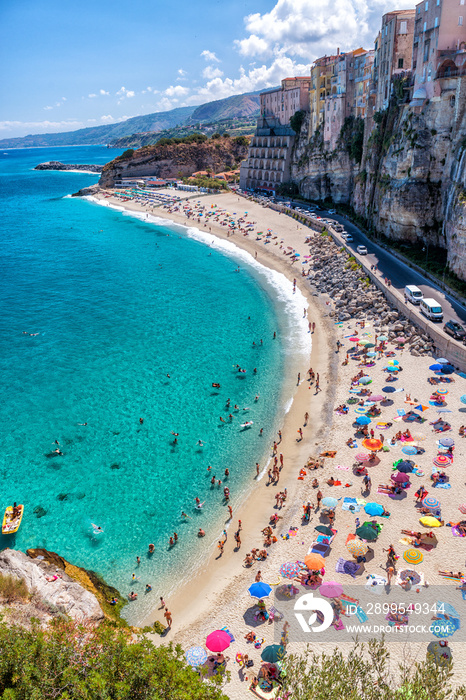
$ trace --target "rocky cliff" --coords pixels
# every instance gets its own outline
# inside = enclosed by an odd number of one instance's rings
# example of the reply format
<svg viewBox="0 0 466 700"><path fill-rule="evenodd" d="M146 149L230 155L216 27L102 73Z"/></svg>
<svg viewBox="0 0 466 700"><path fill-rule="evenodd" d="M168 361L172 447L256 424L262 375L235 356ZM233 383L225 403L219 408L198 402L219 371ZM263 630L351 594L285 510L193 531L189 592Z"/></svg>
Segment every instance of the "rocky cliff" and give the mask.
<svg viewBox="0 0 466 700"><path fill-rule="evenodd" d="M319 134L309 141L305 124L295 147L292 179L297 184L302 195L311 199L329 199L350 205L367 221L368 225L391 239L438 246L448 251L448 266L462 279L466 277L466 78L446 80L441 97L426 103L420 111L394 100L387 112L365 120L362 156L360 162L352 156L348 138L341 138L334 151L327 150Z"/></svg>
<svg viewBox="0 0 466 700"><path fill-rule="evenodd" d="M108 163L104 166L99 184L103 187L112 186L115 181L121 178L130 177L151 176L163 178L170 178L190 175L194 172L209 170L217 172L235 168L247 156L248 142L243 136L238 138L222 138L207 140L202 143L160 143L137 150L127 158L120 157Z"/></svg>

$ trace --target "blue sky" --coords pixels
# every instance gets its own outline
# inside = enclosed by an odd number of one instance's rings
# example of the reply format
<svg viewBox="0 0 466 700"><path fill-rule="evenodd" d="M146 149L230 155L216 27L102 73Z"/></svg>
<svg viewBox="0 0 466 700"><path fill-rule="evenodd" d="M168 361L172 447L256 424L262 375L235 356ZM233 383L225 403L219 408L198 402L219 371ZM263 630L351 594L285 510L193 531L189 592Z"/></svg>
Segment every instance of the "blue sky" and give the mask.
<svg viewBox="0 0 466 700"><path fill-rule="evenodd" d="M311 62L318 56L361 46L371 49L383 13L396 7L390 0L289 0L250 0L246 2L207 0L126 0L4 0L0 5L0 87L3 97L0 107L0 138L53 131L64 131L118 121L129 117L186 105L195 105L232 95L277 85L287 75L308 74ZM414 2L408 2L403 7L414 7Z"/></svg>

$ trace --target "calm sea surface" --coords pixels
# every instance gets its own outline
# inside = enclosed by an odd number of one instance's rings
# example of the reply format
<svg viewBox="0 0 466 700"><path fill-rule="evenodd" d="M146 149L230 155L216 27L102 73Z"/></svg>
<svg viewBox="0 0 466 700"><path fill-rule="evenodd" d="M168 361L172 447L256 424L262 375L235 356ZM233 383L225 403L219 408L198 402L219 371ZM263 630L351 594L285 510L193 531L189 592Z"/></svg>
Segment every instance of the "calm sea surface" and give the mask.
<svg viewBox="0 0 466 700"><path fill-rule="evenodd" d="M70 163L103 163L121 152L93 147L12 150L0 153L0 192L2 212L0 255L0 374L2 386L0 409L0 512L14 501L26 504L22 526L16 535L1 538L1 547L43 547L59 553L74 563L96 571L124 594L136 589L140 599L126 607L125 615L135 623L198 564L223 528L227 512L223 500L223 485L230 487L233 507L253 484L256 460L265 466L271 441L292 395L292 382L283 384L284 372L291 376L296 362L289 345L299 352L308 345L302 319L303 300L292 295L290 282L234 251L210 247L200 240L205 235L166 224L158 225L67 195L98 180L95 176L79 173L33 172L34 164L52 159ZM239 406L231 422L222 423L227 398ZM167 539L176 530L180 540L171 551ZM209 484L213 473L224 482L220 487ZM206 503L201 511L194 509L196 496ZM207 531L203 541L195 536L200 525ZM255 422L249 431L239 427L247 419ZM157 553L148 557L148 543L155 543ZM144 594L145 583L153 584L153 593ZM63 455L54 455L57 440ZM220 382L221 390L214 390L211 382ZM233 272L241 260L241 274ZM248 371L239 375L236 364ZM172 431L180 434L175 446ZM190 519L179 517L183 509ZM231 475L224 481L225 467ZM92 523L104 531L97 534ZM140 579L132 583L133 571Z"/></svg>

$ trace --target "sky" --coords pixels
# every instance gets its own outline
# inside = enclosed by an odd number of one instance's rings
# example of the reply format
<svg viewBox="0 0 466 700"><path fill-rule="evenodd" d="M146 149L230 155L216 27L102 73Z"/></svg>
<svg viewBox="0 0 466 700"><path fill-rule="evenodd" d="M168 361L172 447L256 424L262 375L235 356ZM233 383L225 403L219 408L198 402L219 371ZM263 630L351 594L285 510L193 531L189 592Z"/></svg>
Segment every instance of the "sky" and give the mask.
<svg viewBox="0 0 466 700"><path fill-rule="evenodd" d="M3 98L0 102L0 138L39 133L65 131L115 122L131 117L188 105L196 105L233 95L275 86L285 77L309 74L311 62L320 56L359 47L371 48L385 12L399 8L390 0L231 0L74 0L3 0L0 4L0 89ZM407 1L402 8L414 7L414 1Z"/></svg>

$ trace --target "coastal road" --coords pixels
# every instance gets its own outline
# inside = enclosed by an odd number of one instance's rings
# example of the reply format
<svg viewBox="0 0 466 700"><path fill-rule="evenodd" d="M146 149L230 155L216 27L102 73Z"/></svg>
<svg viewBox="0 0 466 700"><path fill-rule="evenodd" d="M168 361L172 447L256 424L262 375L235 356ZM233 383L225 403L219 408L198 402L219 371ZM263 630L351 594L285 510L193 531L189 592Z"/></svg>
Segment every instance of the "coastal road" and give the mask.
<svg viewBox="0 0 466 700"><path fill-rule="evenodd" d="M336 234L344 245L350 248L356 259L367 266L376 265L382 278L386 277L391 280L391 285L403 295L404 287L409 284L419 286L425 298L432 297L440 302L444 313L443 323L435 323L429 322L449 340L453 340L451 336L444 333L442 329L445 322L452 319L466 327L466 306L460 303L437 285L395 257L389 252L367 237L358 227L342 216L335 214L330 214L327 210L321 209L317 213L320 217L336 221L344 226L346 231L353 237L353 241L347 243L341 238L341 234ZM369 254L361 257L356 251L357 245L366 245ZM410 309L425 323L427 319L420 313L419 307L409 304ZM296 206L303 207L302 202L295 202Z"/></svg>

